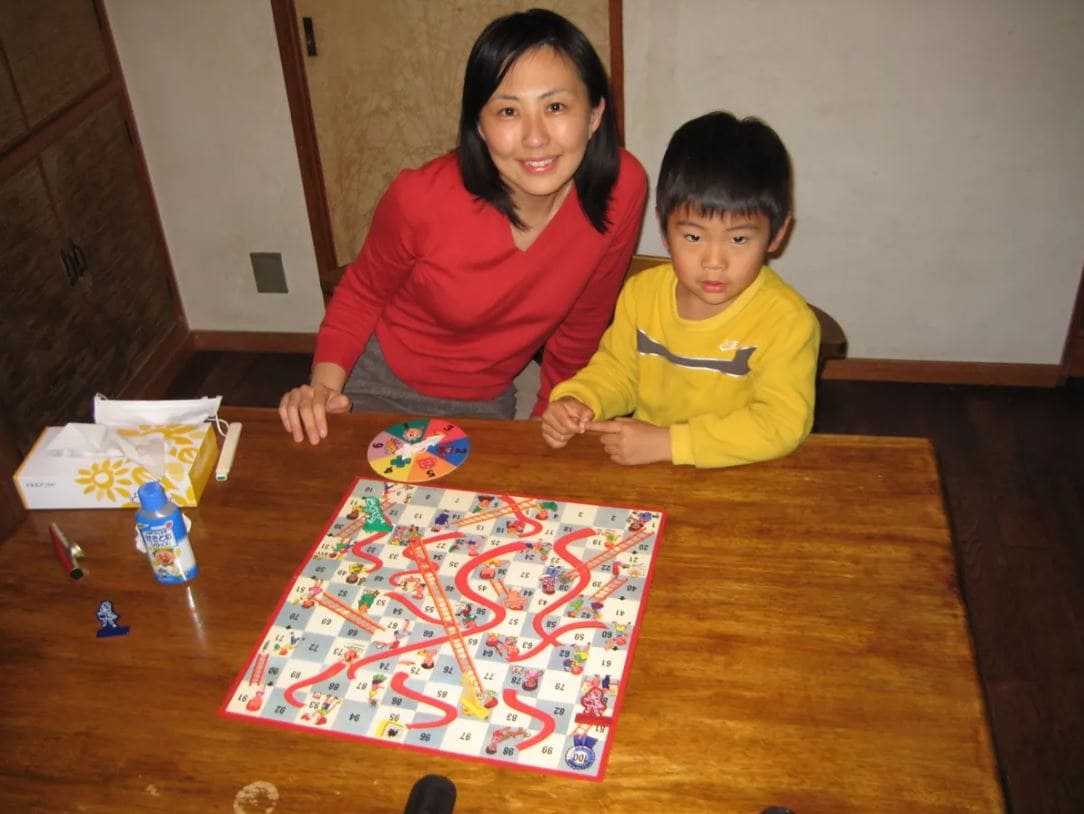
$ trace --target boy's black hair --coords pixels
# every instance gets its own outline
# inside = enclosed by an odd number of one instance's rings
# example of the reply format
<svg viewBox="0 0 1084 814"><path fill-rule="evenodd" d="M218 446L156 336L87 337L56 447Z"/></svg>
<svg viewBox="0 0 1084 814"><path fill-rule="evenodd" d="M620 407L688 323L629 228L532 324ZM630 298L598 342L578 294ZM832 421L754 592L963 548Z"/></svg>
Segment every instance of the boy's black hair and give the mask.
<svg viewBox="0 0 1084 814"><path fill-rule="evenodd" d="M605 101L599 126L588 143L584 157L573 178L584 213L598 232L605 233L609 225L608 212L612 190L618 176L620 163L616 122L611 101L609 82L603 65L592 45L580 29L562 16L544 9L532 9L495 19L485 28L473 46L466 65L459 126L458 163L465 186L470 192L495 206L519 229L524 226L517 214L508 189L502 179L478 130L479 114L515 61L526 52L547 46L568 58L586 86L592 108Z"/></svg>
<svg viewBox="0 0 1084 814"><path fill-rule="evenodd" d="M678 208L688 207L706 216L722 216L728 213L748 215L761 212L769 219L772 240L782 227L791 208L791 163L785 147L775 131L759 119L752 117L739 120L729 112L716 111L691 120L680 127L671 138L662 162L656 190L656 211L664 231L670 215Z"/></svg>

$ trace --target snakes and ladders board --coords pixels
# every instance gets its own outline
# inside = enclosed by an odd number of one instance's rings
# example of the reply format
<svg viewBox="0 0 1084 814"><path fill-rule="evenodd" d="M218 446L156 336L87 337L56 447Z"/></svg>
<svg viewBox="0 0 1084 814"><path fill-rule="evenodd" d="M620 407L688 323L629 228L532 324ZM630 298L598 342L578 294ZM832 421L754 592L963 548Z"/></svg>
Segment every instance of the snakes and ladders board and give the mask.
<svg viewBox="0 0 1084 814"><path fill-rule="evenodd" d="M228 716L573 777L601 780L613 740L665 516L658 510L358 479L293 579L220 710Z"/></svg>

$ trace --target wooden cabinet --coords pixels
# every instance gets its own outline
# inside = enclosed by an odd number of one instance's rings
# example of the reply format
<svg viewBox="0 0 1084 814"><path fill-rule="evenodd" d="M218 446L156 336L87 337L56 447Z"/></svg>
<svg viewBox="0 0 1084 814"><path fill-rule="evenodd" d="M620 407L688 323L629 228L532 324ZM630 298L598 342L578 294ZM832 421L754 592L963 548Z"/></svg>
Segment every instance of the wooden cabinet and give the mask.
<svg viewBox="0 0 1084 814"><path fill-rule="evenodd" d="M0 40L6 60L0 70L0 299L0 399L10 439L18 453L25 453L43 426L88 418L94 392L117 396L155 356L165 338L183 325L153 200L135 141L130 110L100 4L91 0L5 0L0 6Z"/></svg>
<svg viewBox="0 0 1084 814"><path fill-rule="evenodd" d="M101 33L100 8L90 0L5 0L0 6L0 34L10 78L18 91L16 109L22 113L22 127L15 136L40 125L100 84L109 79L111 72L108 47ZM10 131L0 130L5 136Z"/></svg>

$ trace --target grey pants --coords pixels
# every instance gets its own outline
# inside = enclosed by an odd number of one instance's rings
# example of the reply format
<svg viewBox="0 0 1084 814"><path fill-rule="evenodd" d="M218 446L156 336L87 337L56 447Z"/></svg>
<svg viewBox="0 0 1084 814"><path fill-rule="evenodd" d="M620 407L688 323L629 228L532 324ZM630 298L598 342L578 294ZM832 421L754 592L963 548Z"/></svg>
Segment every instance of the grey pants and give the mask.
<svg viewBox="0 0 1084 814"><path fill-rule="evenodd" d="M373 412L427 416L513 419L516 407L516 386L510 383L507 389L493 400L479 401L437 398L423 395L399 379L387 365L378 341L374 333L350 374L342 392L352 400L354 412Z"/></svg>

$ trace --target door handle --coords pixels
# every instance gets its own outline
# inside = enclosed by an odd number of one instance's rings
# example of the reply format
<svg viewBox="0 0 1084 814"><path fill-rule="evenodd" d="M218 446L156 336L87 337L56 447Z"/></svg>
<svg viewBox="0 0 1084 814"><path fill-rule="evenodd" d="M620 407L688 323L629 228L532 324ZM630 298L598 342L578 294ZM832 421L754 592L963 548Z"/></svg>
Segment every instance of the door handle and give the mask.
<svg viewBox="0 0 1084 814"><path fill-rule="evenodd" d="M317 48L312 17L302 17L307 56L313 57L317 55Z"/></svg>

